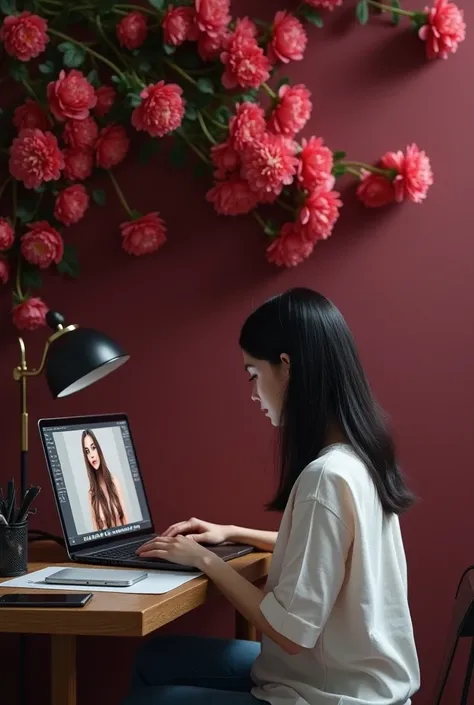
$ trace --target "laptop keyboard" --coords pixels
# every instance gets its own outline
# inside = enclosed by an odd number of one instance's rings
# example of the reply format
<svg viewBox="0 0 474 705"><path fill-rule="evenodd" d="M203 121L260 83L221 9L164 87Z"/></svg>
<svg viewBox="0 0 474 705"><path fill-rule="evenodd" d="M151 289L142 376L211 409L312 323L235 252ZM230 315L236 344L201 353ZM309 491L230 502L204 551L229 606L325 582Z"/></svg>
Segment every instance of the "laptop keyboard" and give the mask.
<svg viewBox="0 0 474 705"><path fill-rule="evenodd" d="M100 558L115 559L124 559L137 558L136 551L139 546L143 545L144 541L143 540L133 543L115 547L108 549L93 554Z"/></svg>

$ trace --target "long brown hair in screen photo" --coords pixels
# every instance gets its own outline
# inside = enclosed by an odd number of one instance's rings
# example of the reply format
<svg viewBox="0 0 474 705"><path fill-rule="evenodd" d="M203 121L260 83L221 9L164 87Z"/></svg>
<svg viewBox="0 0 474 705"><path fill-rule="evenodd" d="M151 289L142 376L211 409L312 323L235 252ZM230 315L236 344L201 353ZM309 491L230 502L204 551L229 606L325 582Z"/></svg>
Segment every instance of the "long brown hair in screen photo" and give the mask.
<svg viewBox="0 0 474 705"><path fill-rule="evenodd" d="M97 529L111 528L115 526L124 524L124 511L119 498L112 475L106 463L102 449L93 431L87 429L82 432L82 448L90 485L92 511L93 511ZM98 469L93 468L87 456L84 440L89 436L96 447L100 461L100 465ZM105 486L107 494L103 491Z"/></svg>

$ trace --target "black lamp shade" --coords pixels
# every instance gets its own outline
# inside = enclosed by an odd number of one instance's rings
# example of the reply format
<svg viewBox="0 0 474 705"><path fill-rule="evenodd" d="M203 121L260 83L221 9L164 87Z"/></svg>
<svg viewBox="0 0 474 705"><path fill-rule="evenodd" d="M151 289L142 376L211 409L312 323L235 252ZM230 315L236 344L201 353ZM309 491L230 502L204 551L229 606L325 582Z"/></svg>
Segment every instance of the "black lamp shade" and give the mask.
<svg viewBox="0 0 474 705"><path fill-rule="evenodd" d="M46 361L45 376L53 398L64 397L81 390L97 381L116 369L130 358L118 345L105 335L95 330L87 328L79 328L66 332L51 342Z"/></svg>

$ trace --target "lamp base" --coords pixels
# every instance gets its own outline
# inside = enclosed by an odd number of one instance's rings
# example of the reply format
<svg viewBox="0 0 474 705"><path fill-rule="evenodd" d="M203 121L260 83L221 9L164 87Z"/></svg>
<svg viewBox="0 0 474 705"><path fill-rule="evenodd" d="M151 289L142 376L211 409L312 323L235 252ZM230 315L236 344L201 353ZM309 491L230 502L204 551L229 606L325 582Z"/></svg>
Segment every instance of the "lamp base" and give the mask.
<svg viewBox="0 0 474 705"><path fill-rule="evenodd" d="M65 549L65 542L63 537L57 536L48 532L42 531L43 530L30 529L28 532L28 541L31 542L46 540L52 541L58 544Z"/></svg>

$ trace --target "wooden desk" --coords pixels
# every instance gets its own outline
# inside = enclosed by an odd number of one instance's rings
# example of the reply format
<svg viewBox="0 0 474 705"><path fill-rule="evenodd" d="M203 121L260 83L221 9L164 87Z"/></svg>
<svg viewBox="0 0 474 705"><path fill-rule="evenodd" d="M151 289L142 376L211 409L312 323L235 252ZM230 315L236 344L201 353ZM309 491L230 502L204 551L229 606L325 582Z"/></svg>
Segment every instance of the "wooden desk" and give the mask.
<svg viewBox="0 0 474 705"><path fill-rule="evenodd" d="M52 608L1 608L0 632L28 634L51 634L52 658L52 705L76 705L77 700L76 693L77 676L76 661L76 638L81 635L134 637L146 635L203 604L213 595L219 594L207 578L201 576L168 593L161 595L126 595L122 593L95 593L93 598L85 607L76 609ZM267 576L270 563L270 554L254 552L231 561L235 570L252 582L258 582ZM253 627L237 613L236 620L236 637L255 640L256 635ZM39 570L53 563L30 563L30 571ZM2 588L0 584L0 594L12 592L29 592L25 590ZM56 565L71 567L71 562Z"/></svg>

